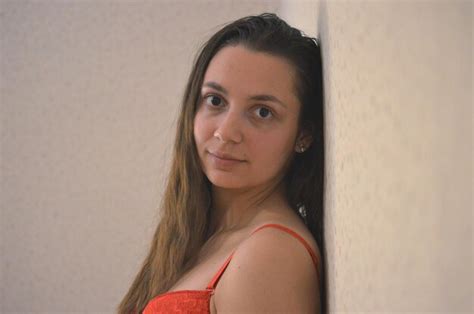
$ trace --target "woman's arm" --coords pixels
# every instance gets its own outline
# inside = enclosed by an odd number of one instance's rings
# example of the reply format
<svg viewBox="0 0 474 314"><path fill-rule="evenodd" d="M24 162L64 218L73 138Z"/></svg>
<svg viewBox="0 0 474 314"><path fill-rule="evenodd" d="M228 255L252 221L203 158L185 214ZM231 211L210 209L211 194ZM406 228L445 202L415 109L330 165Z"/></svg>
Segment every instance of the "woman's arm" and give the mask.
<svg viewBox="0 0 474 314"><path fill-rule="evenodd" d="M249 313L320 313L320 297L315 266L306 248L296 239L288 234L271 228L267 228L256 233L246 240L237 250L223 275L215 292L214 301L218 313L242 312Z"/></svg>

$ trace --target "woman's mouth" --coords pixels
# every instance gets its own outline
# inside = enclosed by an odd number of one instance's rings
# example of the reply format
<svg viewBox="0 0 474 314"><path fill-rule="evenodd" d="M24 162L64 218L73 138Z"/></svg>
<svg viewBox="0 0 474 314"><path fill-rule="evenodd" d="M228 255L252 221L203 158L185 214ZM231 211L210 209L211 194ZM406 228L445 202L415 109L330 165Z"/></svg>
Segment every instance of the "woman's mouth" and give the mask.
<svg viewBox="0 0 474 314"><path fill-rule="evenodd" d="M243 163L244 161L236 158L228 154L226 154L218 152L213 153L209 152L210 158L212 163L216 168L227 169Z"/></svg>

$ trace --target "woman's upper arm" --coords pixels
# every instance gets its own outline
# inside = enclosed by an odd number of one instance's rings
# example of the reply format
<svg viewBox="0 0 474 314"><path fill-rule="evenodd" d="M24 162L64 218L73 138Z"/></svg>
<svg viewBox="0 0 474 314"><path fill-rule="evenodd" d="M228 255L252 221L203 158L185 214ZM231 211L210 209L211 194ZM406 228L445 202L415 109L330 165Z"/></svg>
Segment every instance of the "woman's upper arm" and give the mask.
<svg viewBox="0 0 474 314"><path fill-rule="evenodd" d="M316 271L310 255L304 246L295 238L283 232L271 228L267 228L256 233L239 246L221 279L215 293L214 302L218 313L236 312L257 313L272 313L279 312L302 313L320 313L320 299Z"/></svg>

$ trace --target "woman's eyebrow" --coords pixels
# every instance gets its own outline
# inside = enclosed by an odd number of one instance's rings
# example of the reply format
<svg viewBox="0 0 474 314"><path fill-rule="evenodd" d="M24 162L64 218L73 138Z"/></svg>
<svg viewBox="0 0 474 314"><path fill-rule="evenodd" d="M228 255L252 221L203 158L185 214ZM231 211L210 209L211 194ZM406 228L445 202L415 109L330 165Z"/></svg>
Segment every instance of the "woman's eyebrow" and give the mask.
<svg viewBox="0 0 474 314"><path fill-rule="evenodd" d="M203 86L210 87L222 93L226 96L228 95L228 93L226 89L219 84L215 82L211 81L204 83Z"/></svg>
<svg viewBox="0 0 474 314"><path fill-rule="evenodd" d="M270 101L278 104L284 107L285 109L288 106L276 97L272 95L266 94L258 94L260 95L255 95L251 96L248 98L249 100L266 101ZM228 95L228 92L224 87L217 83L212 81L204 82L203 86L208 87L210 87L220 92L226 96Z"/></svg>

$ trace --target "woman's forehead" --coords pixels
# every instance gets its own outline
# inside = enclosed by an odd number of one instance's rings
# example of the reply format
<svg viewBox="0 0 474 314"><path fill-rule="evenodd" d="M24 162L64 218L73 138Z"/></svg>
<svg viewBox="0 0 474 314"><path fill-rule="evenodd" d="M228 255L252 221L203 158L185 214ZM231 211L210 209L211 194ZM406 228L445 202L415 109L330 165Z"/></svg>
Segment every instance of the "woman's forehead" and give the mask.
<svg viewBox="0 0 474 314"><path fill-rule="evenodd" d="M230 94L235 93L261 94L259 93L272 94L279 98L283 98L288 102L294 102L296 96L294 83L295 71L292 65L283 58L266 53L253 51L241 45L224 47L213 57L208 67L204 76L203 87L210 82L214 82L225 88Z"/></svg>

